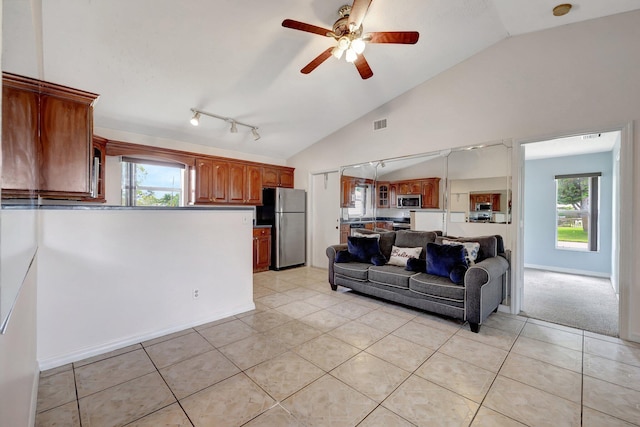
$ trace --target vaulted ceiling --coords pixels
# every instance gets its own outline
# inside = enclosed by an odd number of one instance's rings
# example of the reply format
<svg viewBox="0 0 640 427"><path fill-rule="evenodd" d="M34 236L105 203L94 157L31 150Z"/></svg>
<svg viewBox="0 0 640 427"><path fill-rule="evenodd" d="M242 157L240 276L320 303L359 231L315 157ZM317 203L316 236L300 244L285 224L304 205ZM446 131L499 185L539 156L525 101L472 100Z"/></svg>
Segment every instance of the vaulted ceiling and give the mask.
<svg viewBox="0 0 640 427"><path fill-rule="evenodd" d="M370 44L364 53L375 75L363 81L352 64L330 58L309 75L300 74L300 69L334 43L333 39L281 27L282 20L288 18L331 29L345 0L286 0L272 1L240 0L63 0L47 1L3 0L3 70L101 94L94 113L95 126L194 143L229 150L286 159L370 111L506 37L640 8L640 0L578 0L569 14L558 18L551 13L557 2L550 0L374 0L364 21L364 32L410 30L421 33L417 45ZM232 135L226 122L203 116L198 127L189 125L192 107L260 127L261 140L255 141L245 127Z"/></svg>

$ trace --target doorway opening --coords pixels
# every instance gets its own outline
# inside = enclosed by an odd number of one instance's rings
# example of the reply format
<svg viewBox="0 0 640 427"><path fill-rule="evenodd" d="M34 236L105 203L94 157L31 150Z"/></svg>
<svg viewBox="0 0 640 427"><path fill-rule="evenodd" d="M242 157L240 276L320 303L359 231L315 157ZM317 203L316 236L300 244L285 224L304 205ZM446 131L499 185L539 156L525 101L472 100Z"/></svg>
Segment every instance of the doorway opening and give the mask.
<svg viewBox="0 0 640 427"><path fill-rule="evenodd" d="M593 332L613 336L619 336L619 299L618 272L619 222L619 165L621 141L621 131L594 133L522 144L524 156L523 203L523 284L521 306L521 315Z"/></svg>

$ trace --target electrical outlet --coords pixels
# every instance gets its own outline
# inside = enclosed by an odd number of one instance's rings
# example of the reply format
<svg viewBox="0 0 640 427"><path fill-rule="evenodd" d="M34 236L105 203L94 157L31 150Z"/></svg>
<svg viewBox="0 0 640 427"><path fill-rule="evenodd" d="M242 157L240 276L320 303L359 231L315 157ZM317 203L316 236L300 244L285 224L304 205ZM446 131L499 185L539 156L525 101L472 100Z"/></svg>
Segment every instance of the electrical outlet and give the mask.
<svg viewBox="0 0 640 427"><path fill-rule="evenodd" d="M200 289L193 289L192 294L193 299L198 299L200 295L199 290Z"/></svg>

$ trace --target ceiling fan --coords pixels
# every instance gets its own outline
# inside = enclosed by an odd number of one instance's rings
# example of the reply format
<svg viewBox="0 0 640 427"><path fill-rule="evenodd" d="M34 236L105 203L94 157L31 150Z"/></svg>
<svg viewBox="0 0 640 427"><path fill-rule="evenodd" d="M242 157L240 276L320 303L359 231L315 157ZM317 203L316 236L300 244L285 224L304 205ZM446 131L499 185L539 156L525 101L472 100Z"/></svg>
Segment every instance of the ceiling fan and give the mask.
<svg viewBox="0 0 640 427"><path fill-rule="evenodd" d="M366 44L373 43L416 44L420 33L413 31L379 32L363 33L362 23L373 0L354 0L353 5L343 5L338 11L340 17L334 24L332 30L289 19L285 19L282 23L283 27L294 29L332 38L337 41L337 45L329 48L324 51L303 68L300 70L304 75L311 72L331 56L340 59L344 53L347 62L354 63L362 79L368 79L374 75L363 54Z"/></svg>

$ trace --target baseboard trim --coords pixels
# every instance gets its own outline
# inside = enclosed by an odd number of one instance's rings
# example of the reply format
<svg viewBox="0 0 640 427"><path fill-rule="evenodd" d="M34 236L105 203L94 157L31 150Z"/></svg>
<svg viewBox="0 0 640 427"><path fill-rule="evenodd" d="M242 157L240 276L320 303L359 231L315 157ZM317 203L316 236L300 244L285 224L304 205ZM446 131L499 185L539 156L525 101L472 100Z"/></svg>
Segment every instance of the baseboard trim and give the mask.
<svg viewBox="0 0 640 427"><path fill-rule="evenodd" d="M133 336L125 337L119 340L99 345L81 349L67 354L38 360L39 371L43 371L88 358L136 344L186 329L191 328L232 316L250 311L255 309L255 305L252 301L251 304L235 308L229 311L219 312L209 317L192 322L172 326L164 329Z"/></svg>
<svg viewBox="0 0 640 427"><path fill-rule="evenodd" d="M562 273L573 274L587 276L605 278L611 278L611 274L584 270L565 268L553 266L548 266L529 264L525 263L523 267L533 269L550 271Z"/></svg>

